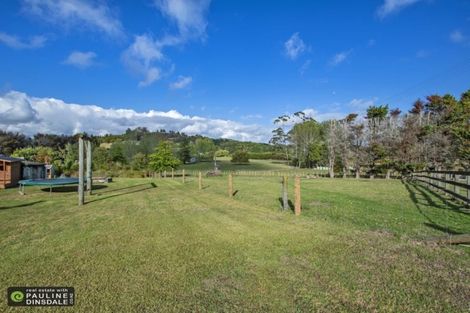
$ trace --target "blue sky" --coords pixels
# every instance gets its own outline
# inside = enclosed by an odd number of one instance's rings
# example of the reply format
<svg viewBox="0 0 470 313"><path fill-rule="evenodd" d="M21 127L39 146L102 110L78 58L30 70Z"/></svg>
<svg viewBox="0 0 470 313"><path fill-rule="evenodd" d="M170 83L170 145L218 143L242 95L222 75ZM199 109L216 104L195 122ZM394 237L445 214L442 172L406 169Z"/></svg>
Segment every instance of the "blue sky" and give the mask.
<svg viewBox="0 0 470 313"><path fill-rule="evenodd" d="M273 117L305 109L317 119L338 118L349 112L362 112L370 104L385 104L407 110L415 99L433 93L451 93L458 96L470 87L470 1L418 0L338 1L296 1L146 0L138 1L38 0L0 1L0 127L10 130L65 132L87 131L96 133L119 132L126 126L135 127L140 122L150 128L162 127L210 136L262 141L267 140ZM67 121L55 122L54 109L59 115L70 114ZM101 127L95 123L107 119Z"/></svg>

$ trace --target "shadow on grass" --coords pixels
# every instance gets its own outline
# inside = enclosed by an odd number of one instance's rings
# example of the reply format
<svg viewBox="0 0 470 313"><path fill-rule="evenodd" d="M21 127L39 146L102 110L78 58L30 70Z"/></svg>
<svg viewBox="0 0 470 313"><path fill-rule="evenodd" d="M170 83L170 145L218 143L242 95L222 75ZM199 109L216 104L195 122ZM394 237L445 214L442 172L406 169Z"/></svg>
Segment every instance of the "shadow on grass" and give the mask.
<svg viewBox="0 0 470 313"><path fill-rule="evenodd" d="M465 214L470 214L462 209L465 209L464 205L459 205L459 203L447 198L441 194L435 191L425 187L416 183L412 183L413 187L422 195L426 202L421 204L431 206L447 210L451 210L458 213ZM445 205L441 205L434 201L433 198L429 194L440 200Z"/></svg>
<svg viewBox="0 0 470 313"><path fill-rule="evenodd" d="M87 203L97 202L95 201L100 201L116 197L132 194L156 188L158 186L153 182L149 184L142 184L131 186L126 188L116 189L113 191L118 191L127 190L128 191L116 194L113 194L108 196L100 197L103 194L95 194L100 198L87 201ZM145 185L151 185L145 188L140 188L136 190L128 190L129 188L141 187Z"/></svg>
<svg viewBox="0 0 470 313"><path fill-rule="evenodd" d="M288 205L289 209L293 212L295 212L295 207L292 201L290 200L288 200ZM282 211L283 208L283 201L282 197L280 197L278 198L280 205Z"/></svg>
<svg viewBox="0 0 470 313"><path fill-rule="evenodd" d="M149 183L141 183L143 184L139 184L126 187L119 188L113 189L112 188L106 191L99 193L99 195L113 192L125 190L134 188L136 187L148 185ZM154 184L155 183L150 183L152 184ZM94 186L93 189L95 189Z"/></svg>
<svg viewBox="0 0 470 313"><path fill-rule="evenodd" d="M460 213L466 214L468 213L460 211L459 206L451 203L445 198L439 194L434 193L430 190L411 182L406 181L402 181L410 196L410 197L418 211L428 222L424 222L425 227L426 226L445 233L454 235L463 233L454 230L448 227L441 226L435 222L426 214L425 214L420 206L427 206L434 207L438 209L449 210ZM427 192L428 192L436 196L440 200L449 205L447 206L443 206L438 204L434 200ZM418 195L422 197L423 198L418 198Z"/></svg>
<svg viewBox="0 0 470 313"><path fill-rule="evenodd" d="M52 192L54 193L58 193L77 192L78 190L78 186L55 186L57 187L52 187ZM98 190L108 188L107 186L101 185L94 185L92 190ZM47 186L47 188L41 188L41 191L46 192L50 192L50 190Z"/></svg>
<svg viewBox="0 0 470 313"><path fill-rule="evenodd" d="M14 205L10 206L0 207L0 210L3 210L17 208L25 207L34 205L38 203L44 202L44 200L38 200L40 201L36 201L22 204Z"/></svg>

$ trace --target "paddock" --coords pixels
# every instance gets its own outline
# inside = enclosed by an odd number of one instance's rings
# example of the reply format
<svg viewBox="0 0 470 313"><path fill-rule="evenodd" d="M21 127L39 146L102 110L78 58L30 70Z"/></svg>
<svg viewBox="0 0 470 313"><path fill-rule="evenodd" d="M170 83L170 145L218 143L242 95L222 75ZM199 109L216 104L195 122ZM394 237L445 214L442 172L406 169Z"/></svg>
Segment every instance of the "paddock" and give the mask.
<svg viewBox="0 0 470 313"><path fill-rule="evenodd" d="M169 178L116 178L104 188L94 190L83 206L77 206L77 191L51 193L37 192L42 186L28 186L33 191L22 197L13 188L0 192L0 284L7 286L19 281L33 281L49 284L57 283L57 273L87 301L77 301L73 312L89 312L98 306L105 312L182 311L212 312L216 311L275 312L309 311L326 312L347 311L354 307L356 312L424 312L462 312L466 310L470 291L470 252L466 246L430 243L426 239L445 235L451 239L457 234L470 233L470 215L450 199L413 181L356 179L301 179L302 213L295 217L293 202L287 211L282 209L280 177L233 176L233 198L227 194L228 176L204 177L200 190L198 176L187 175L184 184L181 177ZM288 200L295 201L295 179L288 178Z"/></svg>

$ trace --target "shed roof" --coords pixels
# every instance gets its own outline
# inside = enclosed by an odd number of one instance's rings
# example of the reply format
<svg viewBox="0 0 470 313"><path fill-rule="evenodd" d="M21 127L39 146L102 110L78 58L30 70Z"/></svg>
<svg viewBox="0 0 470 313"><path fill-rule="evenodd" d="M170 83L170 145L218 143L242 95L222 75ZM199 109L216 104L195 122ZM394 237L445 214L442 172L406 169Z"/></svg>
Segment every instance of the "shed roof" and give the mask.
<svg viewBox="0 0 470 313"><path fill-rule="evenodd" d="M23 159L12 157L7 156L3 155L0 154L0 160L8 162L19 162L23 161Z"/></svg>
<svg viewBox="0 0 470 313"><path fill-rule="evenodd" d="M45 166L45 163L31 161L21 160L24 166Z"/></svg>

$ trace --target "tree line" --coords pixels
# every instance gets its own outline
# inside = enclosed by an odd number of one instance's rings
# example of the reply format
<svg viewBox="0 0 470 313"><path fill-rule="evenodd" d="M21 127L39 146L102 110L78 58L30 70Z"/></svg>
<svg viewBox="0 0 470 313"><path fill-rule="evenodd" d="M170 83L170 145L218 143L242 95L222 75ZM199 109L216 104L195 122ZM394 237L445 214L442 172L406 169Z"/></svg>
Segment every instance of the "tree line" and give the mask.
<svg viewBox="0 0 470 313"><path fill-rule="evenodd" d="M274 122L277 127L273 131L270 143L286 156L293 165L300 167L314 167L321 166L328 167L330 178L340 173L344 176L351 174L358 176L364 174L371 176L380 175L390 176L392 171L403 172L428 169L432 170L445 169L469 169L470 159L470 89L458 99L451 95L430 95L423 100L417 99L406 113L398 109L392 109L387 105L369 106L364 117L354 113L348 114L344 119L330 120L320 123L300 112L278 117Z"/></svg>
<svg viewBox="0 0 470 313"><path fill-rule="evenodd" d="M81 136L93 143L93 166L95 171L102 171L114 176L123 176L144 175L147 171L159 172L173 168L193 160L202 161L211 161L216 157L226 157L231 156L235 162L248 162L248 157L261 158L272 158L276 153L274 147L268 144L222 139L213 139L199 135L191 136L178 132L162 130L152 132L142 126L134 129L128 129L124 134L98 136L82 133L71 136L39 133L31 137L18 133L9 132L0 130L0 154L23 158L27 160L53 164L56 175L64 175L69 176L75 174L78 169L78 138Z"/></svg>

